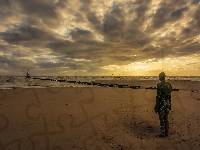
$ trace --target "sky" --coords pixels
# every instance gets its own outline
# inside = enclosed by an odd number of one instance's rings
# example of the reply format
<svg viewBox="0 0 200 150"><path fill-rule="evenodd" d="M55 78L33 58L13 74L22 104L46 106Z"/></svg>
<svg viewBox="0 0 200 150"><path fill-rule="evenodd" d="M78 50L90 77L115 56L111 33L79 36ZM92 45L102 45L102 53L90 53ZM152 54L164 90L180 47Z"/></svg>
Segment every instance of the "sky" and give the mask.
<svg viewBox="0 0 200 150"><path fill-rule="evenodd" d="M160 72L164 71L167 76L200 76L200 0L109 0L26 0L0 0L0 16L1 20L0 27L0 75L26 75L28 68L31 76L124 76L157 76Z"/></svg>

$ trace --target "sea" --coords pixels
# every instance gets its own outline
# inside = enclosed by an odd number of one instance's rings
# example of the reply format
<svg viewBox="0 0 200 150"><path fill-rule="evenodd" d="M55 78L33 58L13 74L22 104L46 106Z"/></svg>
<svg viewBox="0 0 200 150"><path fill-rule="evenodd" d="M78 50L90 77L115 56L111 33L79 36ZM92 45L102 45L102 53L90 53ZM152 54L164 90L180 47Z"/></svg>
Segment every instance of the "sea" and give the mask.
<svg viewBox="0 0 200 150"><path fill-rule="evenodd" d="M102 80L158 80L158 76L34 76L29 78L22 76L0 76L0 89L6 89L25 88L39 88L58 87L84 87L93 86L95 85L79 84L77 82L85 82L94 83L95 81ZM169 76L165 79L168 80L181 80L200 81L200 76ZM72 83L69 81L77 81L75 82L77 83Z"/></svg>

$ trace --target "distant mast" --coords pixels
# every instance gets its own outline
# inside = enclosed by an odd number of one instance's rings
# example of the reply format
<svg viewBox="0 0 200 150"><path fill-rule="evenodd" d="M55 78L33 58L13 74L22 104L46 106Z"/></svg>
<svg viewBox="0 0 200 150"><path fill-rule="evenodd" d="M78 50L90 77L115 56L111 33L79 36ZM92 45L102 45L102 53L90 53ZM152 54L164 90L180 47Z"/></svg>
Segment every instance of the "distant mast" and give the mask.
<svg viewBox="0 0 200 150"><path fill-rule="evenodd" d="M27 72L27 76L25 77L30 78L29 69Z"/></svg>

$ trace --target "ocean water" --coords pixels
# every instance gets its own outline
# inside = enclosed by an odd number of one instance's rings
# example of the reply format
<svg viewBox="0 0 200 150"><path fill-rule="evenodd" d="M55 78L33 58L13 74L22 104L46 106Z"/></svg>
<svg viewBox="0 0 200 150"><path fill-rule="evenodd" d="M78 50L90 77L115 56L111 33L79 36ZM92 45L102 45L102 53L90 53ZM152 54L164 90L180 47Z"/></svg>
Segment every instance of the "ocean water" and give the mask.
<svg viewBox="0 0 200 150"><path fill-rule="evenodd" d="M60 80L73 81L88 82L94 82L97 80L158 80L158 77L156 76L68 76L64 77L54 76L49 76L33 77L29 78L18 76L0 76L0 89L4 89L23 88L38 88L57 87L84 87L93 86L91 85L86 85L74 83L62 82L57 81ZM165 79L170 80L185 80L196 81L200 81L200 77L198 76L181 76L183 77L178 76L174 76L172 77L168 77Z"/></svg>

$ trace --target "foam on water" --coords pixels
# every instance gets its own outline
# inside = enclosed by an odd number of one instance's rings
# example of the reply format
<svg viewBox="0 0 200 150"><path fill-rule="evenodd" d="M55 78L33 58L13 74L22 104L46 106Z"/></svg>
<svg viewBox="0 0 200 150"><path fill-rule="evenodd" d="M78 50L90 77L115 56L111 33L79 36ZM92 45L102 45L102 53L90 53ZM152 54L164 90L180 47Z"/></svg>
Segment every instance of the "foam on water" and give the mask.
<svg viewBox="0 0 200 150"><path fill-rule="evenodd" d="M91 85L83 85L70 83L64 82L58 82L58 80L65 80L70 81L68 80L74 81L87 82L91 82L97 80L158 80L158 77L156 76L68 76L62 77L56 76L52 77L47 76L35 77L29 78L16 76L1 76L0 79L0 89L4 89L23 88L38 88L57 87L87 87ZM185 80L196 81L200 81L200 77L198 76L193 77L189 76L179 77L181 76L174 76L172 77L168 77L165 79L170 80ZM45 79L49 79L50 80L45 80Z"/></svg>

